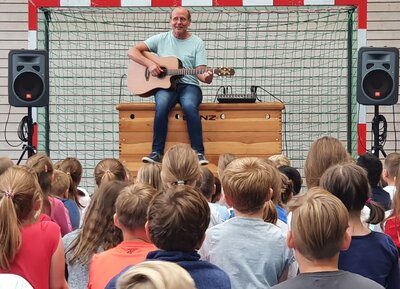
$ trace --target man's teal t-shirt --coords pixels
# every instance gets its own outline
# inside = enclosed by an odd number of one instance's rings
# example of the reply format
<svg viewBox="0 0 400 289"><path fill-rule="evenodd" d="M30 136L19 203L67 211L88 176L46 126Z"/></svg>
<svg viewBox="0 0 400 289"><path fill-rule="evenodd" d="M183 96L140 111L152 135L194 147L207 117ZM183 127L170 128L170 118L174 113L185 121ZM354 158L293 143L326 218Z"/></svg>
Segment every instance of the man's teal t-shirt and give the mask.
<svg viewBox="0 0 400 289"><path fill-rule="evenodd" d="M161 57L174 56L181 60L184 68L195 68L201 65L207 65L206 53L204 43L200 38L192 34L188 39L179 39L173 36L172 31L158 34L151 37L144 41L150 51L155 53ZM177 81L179 83L184 83L188 84L199 85L199 81L196 75L186 75Z"/></svg>

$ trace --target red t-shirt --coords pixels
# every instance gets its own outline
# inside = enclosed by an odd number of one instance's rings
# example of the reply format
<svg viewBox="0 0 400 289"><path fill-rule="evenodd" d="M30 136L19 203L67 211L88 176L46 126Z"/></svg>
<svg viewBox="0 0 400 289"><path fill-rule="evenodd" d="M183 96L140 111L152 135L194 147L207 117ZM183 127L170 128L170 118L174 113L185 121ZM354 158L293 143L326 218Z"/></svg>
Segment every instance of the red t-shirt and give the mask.
<svg viewBox="0 0 400 289"><path fill-rule="evenodd" d="M8 271L0 269L0 273L10 273L22 276L24 278L36 289L48 289L49 287L51 258L59 243L61 238L60 229L58 225L50 221L42 221L23 227L21 231L22 239L22 244L20 249L10 267Z"/></svg>
<svg viewBox="0 0 400 289"><path fill-rule="evenodd" d="M145 260L149 252L157 249L153 244L139 241L124 241L114 248L108 250L94 255L91 260L89 268L89 276L88 289L104 289L110 280L128 266L139 263Z"/></svg>
<svg viewBox="0 0 400 289"><path fill-rule="evenodd" d="M388 219L385 224L385 234L389 235L392 239L398 249L400 249L400 216L393 216Z"/></svg>

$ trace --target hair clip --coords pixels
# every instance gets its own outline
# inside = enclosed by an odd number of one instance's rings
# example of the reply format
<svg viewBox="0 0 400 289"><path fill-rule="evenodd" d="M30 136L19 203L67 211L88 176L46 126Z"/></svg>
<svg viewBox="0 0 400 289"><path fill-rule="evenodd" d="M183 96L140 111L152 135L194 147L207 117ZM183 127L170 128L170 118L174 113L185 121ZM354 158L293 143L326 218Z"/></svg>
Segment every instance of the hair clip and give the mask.
<svg viewBox="0 0 400 289"><path fill-rule="evenodd" d="M179 180L175 183L177 183L177 185L185 185L186 182L183 180Z"/></svg>
<svg viewBox="0 0 400 289"><path fill-rule="evenodd" d="M366 202L364 203L367 204L371 204L372 200L372 198L368 198Z"/></svg>
<svg viewBox="0 0 400 289"><path fill-rule="evenodd" d="M6 197L12 199L13 197L14 196L12 192L10 192L6 191L5 194Z"/></svg>

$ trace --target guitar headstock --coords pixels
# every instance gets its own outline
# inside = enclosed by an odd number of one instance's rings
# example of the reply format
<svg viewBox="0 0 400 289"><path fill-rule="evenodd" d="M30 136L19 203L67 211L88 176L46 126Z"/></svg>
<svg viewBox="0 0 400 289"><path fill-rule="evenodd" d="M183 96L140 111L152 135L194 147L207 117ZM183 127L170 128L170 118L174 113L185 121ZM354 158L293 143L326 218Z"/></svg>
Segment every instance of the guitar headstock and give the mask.
<svg viewBox="0 0 400 289"><path fill-rule="evenodd" d="M217 68L214 70L214 74L218 75L219 76L233 76L235 74L235 70L233 68L227 67L219 67L221 68Z"/></svg>

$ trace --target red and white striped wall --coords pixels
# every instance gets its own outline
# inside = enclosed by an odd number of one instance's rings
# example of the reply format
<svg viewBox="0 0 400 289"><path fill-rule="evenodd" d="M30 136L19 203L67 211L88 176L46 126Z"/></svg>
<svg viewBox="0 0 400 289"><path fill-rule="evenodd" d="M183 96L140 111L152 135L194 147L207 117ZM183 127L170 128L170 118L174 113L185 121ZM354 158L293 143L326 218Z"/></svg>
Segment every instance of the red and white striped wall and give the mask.
<svg viewBox="0 0 400 289"><path fill-rule="evenodd" d="M366 45L367 23L367 0L29 0L28 21L29 32L28 37L28 49L37 49L37 12L38 8L49 7L169 7L184 6L188 7L199 6L217 7L238 6L319 6L323 5L332 6L356 6L358 9L358 48ZM366 107L363 105L359 105L358 114L358 130L357 153L362 154L366 152L366 133L367 129L366 118ZM33 117L36 123L37 116L34 110Z"/></svg>

